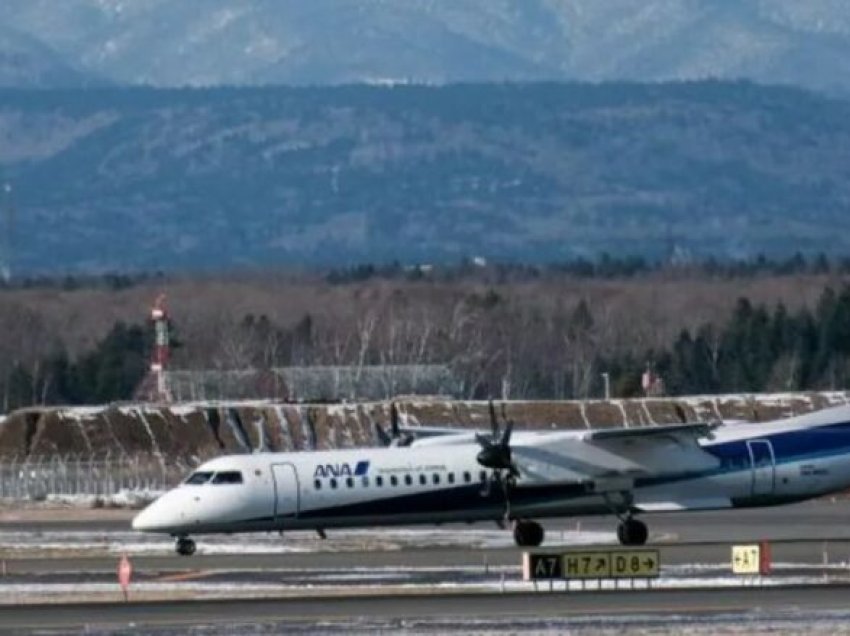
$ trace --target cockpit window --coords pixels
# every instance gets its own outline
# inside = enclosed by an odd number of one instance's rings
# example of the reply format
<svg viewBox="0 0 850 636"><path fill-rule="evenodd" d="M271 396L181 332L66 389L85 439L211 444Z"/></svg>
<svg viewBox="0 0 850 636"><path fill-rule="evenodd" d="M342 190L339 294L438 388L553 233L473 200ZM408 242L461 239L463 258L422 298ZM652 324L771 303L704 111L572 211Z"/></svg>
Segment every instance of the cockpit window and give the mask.
<svg viewBox="0 0 850 636"><path fill-rule="evenodd" d="M212 482L214 484L241 484L243 481L241 472L235 471L228 471L226 472L219 472L214 475Z"/></svg>
<svg viewBox="0 0 850 636"><path fill-rule="evenodd" d="M210 478L213 474L212 472L194 472L189 478L185 480L184 484L197 485L204 484L208 482Z"/></svg>

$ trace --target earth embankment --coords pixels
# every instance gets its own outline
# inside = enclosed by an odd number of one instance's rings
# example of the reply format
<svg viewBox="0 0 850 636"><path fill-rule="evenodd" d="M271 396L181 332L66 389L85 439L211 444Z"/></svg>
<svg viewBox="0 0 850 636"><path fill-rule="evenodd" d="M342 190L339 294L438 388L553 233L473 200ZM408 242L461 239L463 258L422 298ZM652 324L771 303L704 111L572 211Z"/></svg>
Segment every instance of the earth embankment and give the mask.
<svg viewBox="0 0 850 636"><path fill-rule="evenodd" d="M84 407L51 407L29 408L11 413L0 426L0 457L99 456L145 455L196 461L221 454L265 450L278 451L320 449L373 445L378 443L375 424L388 428L391 413L390 402L338 404L285 404L261 401L205 402L182 404L127 404ZM512 401L495 403L498 415L513 420L518 428L579 429L722 420L764 421L807 412L850 401L850 392L820 392L812 393L750 394L586 401ZM488 402L398 397L395 401L402 426L450 426L485 429L489 427Z"/></svg>

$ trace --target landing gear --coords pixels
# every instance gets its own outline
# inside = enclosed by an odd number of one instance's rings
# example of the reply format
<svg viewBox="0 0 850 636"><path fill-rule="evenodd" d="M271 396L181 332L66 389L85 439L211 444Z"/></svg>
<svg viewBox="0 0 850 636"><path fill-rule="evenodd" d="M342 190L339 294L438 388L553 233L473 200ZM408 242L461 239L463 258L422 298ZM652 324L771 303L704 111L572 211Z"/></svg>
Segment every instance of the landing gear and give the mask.
<svg viewBox="0 0 850 636"><path fill-rule="evenodd" d="M190 556L194 554L196 550L196 543L191 539L184 536L177 537L175 548L177 553L183 556Z"/></svg>
<svg viewBox="0 0 850 636"><path fill-rule="evenodd" d="M648 530L646 525L642 521L628 517L621 521L617 528L617 537L621 544L627 546L640 546L646 543L648 536Z"/></svg>
<svg viewBox="0 0 850 636"><path fill-rule="evenodd" d="M517 520L514 524L513 534L516 544L520 547L537 547L544 541L544 530L542 526L534 521L524 520Z"/></svg>

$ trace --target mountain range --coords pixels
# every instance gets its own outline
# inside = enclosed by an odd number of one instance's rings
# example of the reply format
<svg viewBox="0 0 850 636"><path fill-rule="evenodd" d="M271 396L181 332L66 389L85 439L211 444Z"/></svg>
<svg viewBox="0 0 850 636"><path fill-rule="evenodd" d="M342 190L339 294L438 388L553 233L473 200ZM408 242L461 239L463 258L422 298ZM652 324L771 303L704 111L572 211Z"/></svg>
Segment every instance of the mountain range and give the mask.
<svg viewBox="0 0 850 636"><path fill-rule="evenodd" d="M503 260L556 261L609 253L663 257L673 244L691 254L724 257L823 252L834 255L850 253L850 102L796 89L758 86L748 82L705 82L660 84L461 84L448 86L168 89L110 87L0 90L0 180L14 185L4 204L16 208L14 269L34 272L222 268L284 264L343 264L397 260L404 263L450 261L478 255Z"/></svg>
<svg viewBox="0 0 850 636"><path fill-rule="evenodd" d="M0 86L66 86L84 84L148 85L161 87L288 84L307 85L354 83L428 83L559 80L599 81L608 80L655 81L721 78L787 84L844 93L850 90L850 11L845 0L150 0L2 0L0 10Z"/></svg>

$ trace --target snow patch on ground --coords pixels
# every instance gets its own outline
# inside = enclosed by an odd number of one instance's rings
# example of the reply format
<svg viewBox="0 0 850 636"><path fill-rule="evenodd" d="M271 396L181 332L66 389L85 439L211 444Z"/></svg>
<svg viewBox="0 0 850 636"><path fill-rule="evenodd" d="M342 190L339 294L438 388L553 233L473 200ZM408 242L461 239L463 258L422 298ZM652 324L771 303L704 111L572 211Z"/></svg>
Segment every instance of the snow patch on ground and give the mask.
<svg viewBox="0 0 850 636"><path fill-rule="evenodd" d="M329 533L328 540L321 540L313 532L288 532L281 536L276 533L268 533L245 535L215 535L195 537L198 554L216 555L235 554L273 554L370 550L398 550L429 547L462 547L472 549L514 547L511 531L496 529L466 529L461 533L446 529L400 529L385 529L341 530ZM128 527L127 532L99 532L84 531L0 532L0 551L20 553L50 552L127 554L132 555L169 555L174 553L174 542L169 536L131 532ZM546 544L552 548L615 542L614 533L563 531Z"/></svg>
<svg viewBox="0 0 850 636"><path fill-rule="evenodd" d="M106 495L62 494L47 494L46 499L47 503L59 504L76 507L87 507L91 508L98 507L123 508L139 509L147 505L166 492L162 490L134 489L122 489L113 494Z"/></svg>

